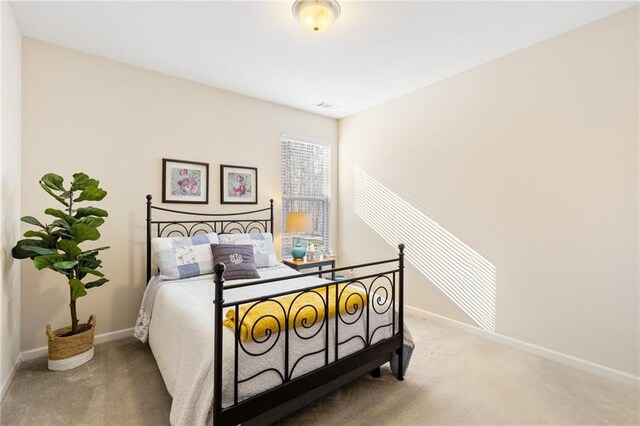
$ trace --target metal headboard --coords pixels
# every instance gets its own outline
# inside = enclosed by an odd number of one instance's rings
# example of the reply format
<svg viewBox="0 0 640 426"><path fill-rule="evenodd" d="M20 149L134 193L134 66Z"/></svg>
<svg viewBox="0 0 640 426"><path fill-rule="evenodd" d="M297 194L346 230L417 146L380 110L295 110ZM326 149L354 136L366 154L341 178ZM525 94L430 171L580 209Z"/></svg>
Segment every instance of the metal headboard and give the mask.
<svg viewBox="0 0 640 426"><path fill-rule="evenodd" d="M201 213L182 211L154 206L152 204L152 195L146 195L147 212L146 216L147 228L146 255L147 284L152 276L151 255L151 243L154 227L156 237L182 236L186 237L213 232L220 233L236 233L269 232L274 233L273 218L274 218L273 207L274 200L270 199L270 206L266 208L236 213ZM205 217L200 220L152 220L152 210L164 211L181 215ZM269 212L269 218L264 218L260 213Z"/></svg>

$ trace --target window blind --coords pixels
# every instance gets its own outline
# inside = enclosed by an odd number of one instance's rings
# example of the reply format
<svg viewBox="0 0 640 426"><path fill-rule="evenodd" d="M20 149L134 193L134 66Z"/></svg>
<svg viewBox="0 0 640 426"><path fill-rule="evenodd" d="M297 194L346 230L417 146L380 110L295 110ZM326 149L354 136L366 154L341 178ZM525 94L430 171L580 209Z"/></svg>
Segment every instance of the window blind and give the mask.
<svg viewBox="0 0 640 426"><path fill-rule="evenodd" d="M286 216L289 211L307 212L311 215L312 229L311 233L303 236L303 243L313 242L315 244L322 244L325 251L330 252L330 147L323 145L296 140L289 138L283 138L281 154L282 228L282 257L289 257L293 245L294 235L286 232Z"/></svg>

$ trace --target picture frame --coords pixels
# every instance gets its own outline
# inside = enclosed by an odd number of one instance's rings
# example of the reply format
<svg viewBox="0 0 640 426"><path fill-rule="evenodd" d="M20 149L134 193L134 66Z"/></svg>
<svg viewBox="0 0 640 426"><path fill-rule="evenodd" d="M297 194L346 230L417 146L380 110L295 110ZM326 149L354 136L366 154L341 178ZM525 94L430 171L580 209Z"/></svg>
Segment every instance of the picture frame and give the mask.
<svg viewBox="0 0 640 426"><path fill-rule="evenodd" d="M220 204L258 204L258 170L254 167L227 165L220 165Z"/></svg>
<svg viewBox="0 0 640 426"><path fill-rule="evenodd" d="M171 159L163 159L162 184L163 188L162 193L162 203L170 203L209 204L209 165L208 163Z"/></svg>

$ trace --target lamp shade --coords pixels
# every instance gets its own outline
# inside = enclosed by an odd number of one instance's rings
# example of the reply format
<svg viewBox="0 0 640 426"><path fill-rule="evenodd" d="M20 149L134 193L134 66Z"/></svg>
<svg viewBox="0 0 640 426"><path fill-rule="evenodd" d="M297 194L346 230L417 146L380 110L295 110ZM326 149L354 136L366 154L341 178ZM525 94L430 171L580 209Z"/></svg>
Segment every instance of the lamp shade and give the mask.
<svg viewBox="0 0 640 426"><path fill-rule="evenodd" d="M296 233L307 233L312 230L311 221L311 217L309 213L305 212L288 212L286 218L286 223L285 223L287 232Z"/></svg>

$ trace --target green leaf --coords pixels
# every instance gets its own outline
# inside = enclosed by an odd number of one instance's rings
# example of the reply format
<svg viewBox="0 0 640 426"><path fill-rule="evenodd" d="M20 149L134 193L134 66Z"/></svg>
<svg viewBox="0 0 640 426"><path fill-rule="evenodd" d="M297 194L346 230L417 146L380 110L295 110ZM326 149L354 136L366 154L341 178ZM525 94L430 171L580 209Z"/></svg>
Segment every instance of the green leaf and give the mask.
<svg viewBox="0 0 640 426"><path fill-rule="evenodd" d="M104 274L101 272L97 270L86 267L82 267L81 266L80 271L86 274L91 274L100 277L104 277Z"/></svg>
<svg viewBox="0 0 640 426"><path fill-rule="evenodd" d="M41 238L41 239L49 244L53 244L57 238L56 237L45 232L42 232L30 230L24 233L23 236L28 238L31 237L36 237Z"/></svg>
<svg viewBox="0 0 640 426"><path fill-rule="evenodd" d="M102 209L94 207L83 207L77 209L75 216L78 219L88 216L106 217L108 216L108 212Z"/></svg>
<svg viewBox="0 0 640 426"><path fill-rule="evenodd" d="M20 259L33 258L39 254L24 247L31 247L35 246L44 248L49 246L47 243L41 240L28 239L24 239L18 241L12 250L12 257L16 259Z"/></svg>
<svg viewBox="0 0 640 426"><path fill-rule="evenodd" d="M40 232L31 230L27 230L23 235L25 237L38 237L43 239L47 237L49 237L49 235L44 232Z"/></svg>
<svg viewBox="0 0 640 426"><path fill-rule="evenodd" d="M85 289L86 286L79 280L75 279L70 279L69 282L69 286L70 284L72 290L71 295L71 299L74 300L87 295L87 293Z"/></svg>
<svg viewBox="0 0 640 426"><path fill-rule="evenodd" d="M98 251L88 251L86 252L81 253L83 254L78 255L78 259L88 260L95 259L96 259L96 255L98 254Z"/></svg>
<svg viewBox="0 0 640 426"><path fill-rule="evenodd" d="M61 203L67 207L69 207L69 205L65 200L65 199L57 195L48 187L42 182L40 182L40 186L50 195Z"/></svg>
<svg viewBox="0 0 640 426"><path fill-rule="evenodd" d="M95 256L99 251L104 250L110 248L109 246L104 246L106 247L101 247L93 249L83 252L77 257L82 258L93 256Z"/></svg>
<svg viewBox="0 0 640 426"><path fill-rule="evenodd" d="M31 251L38 254L39 255L55 255L59 254L57 250L58 249L53 248L37 246L30 246L26 245L22 247L26 250Z"/></svg>
<svg viewBox="0 0 640 426"><path fill-rule="evenodd" d="M73 179L74 177L73 184L86 181L89 177L88 175L82 172L78 172L78 173L73 174Z"/></svg>
<svg viewBox="0 0 640 426"><path fill-rule="evenodd" d="M62 261L56 262L53 266L54 269L59 270L64 270L71 269L77 265L79 261L76 260L72 261Z"/></svg>
<svg viewBox="0 0 640 426"><path fill-rule="evenodd" d="M53 237L57 239L61 238L65 236L69 238L70 238L70 236L69 232L66 231L66 229L56 229L52 231L51 230L50 235Z"/></svg>
<svg viewBox="0 0 640 426"><path fill-rule="evenodd" d="M82 191L79 197L74 200L74 202L87 201L99 201L103 199L107 194L105 190L98 188L91 188L86 189Z"/></svg>
<svg viewBox="0 0 640 426"><path fill-rule="evenodd" d="M90 188L97 188L100 182L91 178L84 173L77 173L73 175L74 180L71 187L73 191L80 190L84 190Z"/></svg>
<svg viewBox="0 0 640 426"><path fill-rule="evenodd" d="M52 173L48 173L41 178L41 182L45 184L47 187L61 191L65 191L63 184L64 179L60 176L56 174Z"/></svg>
<svg viewBox="0 0 640 426"><path fill-rule="evenodd" d="M28 223L32 225L39 226L39 227L44 229L45 227L39 220L34 217L30 216L23 216L21 219L22 222Z"/></svg>
<svg viewBox="0 0 640 426"><path fill-rule="evenodd" d="M52 232L51 231L51 235L55 237L57 239L71 239L70 229L69 231L68 231L64 229L57 229L56 231Z"/></svg>
<svg viewBox="0 0 640 426"><path fill-rule="evenodd" d="M102 225L105 221L104 219L97 217L83 217L83 218L79 220L79 222L87 225L96 228Z"/></svg>
<svg viewBox="0 0 640 426"><path fill-rule="evenodd" d="M100 232L95 228L85 224L81 223L76 223L71 226L71 235L73 240L78 243L89 240L94 241L100 238Z"/></svg>
<svg viewBox="0 0 640 426"><path fill-rule="evenodd" d="M94 257L88 258L84 258L80 259L78 275L77 278L82 280L88 273L93 273L91 274L101 277L105 276L97 269L101 267L102 261ZM94 271L97 273L90 272L88 271Z"/></svg>
<svg viewBox="0 0 640 426"><path fill-rule="evenodd" d="M98 287L109 281L109 280L105 278L101 278L99 279L85 284L85 288L91 288Z"/></svg>
<svg viewBox="0 0 640 426"><path fill-rule="evenodd" d="M57 248L61 250L66 254L66 258L70 260L72 259L76 259L78 255L82 253L82 250L80 249L75 241L63 239L57 242Z"/></svg>
<svg viewBox="0 0 640 426"><path fill-rule="evenodd" d="M57 220L53 221L51 225L55 227L58 227L69 232L71 231L71 226L66 220L60 219L55 219Z"/></svg>
<svg viewBox="0 0 640 426"><path fill-rule="evenodd" d="M96 270L101 267L102 261L96 257L97 253L92 255L90 256L80 256L77 258L79 261L79 265L78 269L80 274L76 278L82 279L87 274L86 270Z"/></svg>
<svg viewBox="0 0 640 426"><path fill-rule="evenodd" d="M57 262L63 260L63 255L41 255L43 256L38 256L33 259L34 266L39 270L46 268L51 268Z"/></svg>
<svg viewBox="0 0 640 426"><path fill-rule="evenodd" d="M72 224L77 220L74 217L69 215L62 211L57 209L47 208L44 213L64 220L71 225Z"/></svg>

